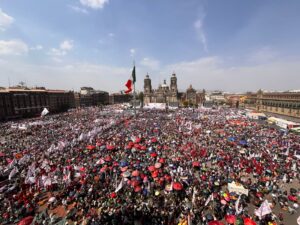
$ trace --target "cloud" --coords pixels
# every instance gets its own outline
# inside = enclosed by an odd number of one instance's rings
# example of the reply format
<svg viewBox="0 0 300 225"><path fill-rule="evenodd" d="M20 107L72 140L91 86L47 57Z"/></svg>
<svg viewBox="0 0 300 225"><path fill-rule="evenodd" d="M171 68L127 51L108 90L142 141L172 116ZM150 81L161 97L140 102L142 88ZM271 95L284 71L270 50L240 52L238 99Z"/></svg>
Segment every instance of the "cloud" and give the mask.
<svg viewBox="0 0 300 225"><path fill-rule="evenodd" d="M67 53L68 52L60 49L55 48L51 48L49 52L48 53L49 55L56 56L65 56Z"/></svg>
<svg viewBox="0 0 300 225"><path fill-rule="evenodd" d="M51 55L56 57L60 56L64 56L68 54L67 53L73 49L74 45L74 41L72 40L65 40L60 44L59 48L51 48L49 52L48 51L48 55Z"/></svg>
<svg viewBox="0 0 300 225"><path fill-rule="evenodd" d="M251 54L250 54L249 58L249 62L258 63L264 63L269 62L276 59L279 54L279 53L270 47L269 46L265 46L255 51Z"/></svg>
<svg viewBox="0 0 300 225"><path fill-rule="evenodd" d="M194 28L196 32L198 38L202 44L203 46L204 51L207 52L208 52L207 41L203 26L203 24L205 16L203 13L202 16L195 21L194 24Z"/></svg>
<svg viewBox="0 0 300 225"><path fill-rule="evenodd" d="M88 11L85 9L77 6L69 5L68 6L69 8L75 12L84 14L88 14Z"/></svg>
<svg viewBox="0 0 300 225"><path fill-rule="evenodd" d="M99 44L104 45L110 44L114 42L114 40L115 34L113 33L107 33L107 34L102 36L98 41Z"/></svg>
<svg viewBox="0 0 300 225"><path fill-rule="evenodd" d="M160 66L160 62L158 60L152 59L145 57L147 58L143 58L140 63L143 66L152 70L158 70Z"/></svg>
<svg viewBox="0 0 300 225"><path fill-rule="evenodd" d="M136 51L133 47L131 50L130 48L130 56L133 57L135 56Z"/></svg>
<svg viewBox="0 0 300 225"><path fill-rule="evenodd" d="M63 50L68 51L73 49L73 40L67 40L63 41L60 45L60 49Z"/></svg>
<svg viewBox="0 0 300 225"><path fill-rule="evenodd" d="M30 48L30 50L34 50L39 51L43 49L43 46L41 45L37 45L35 46Z"/></svg>
<svg viewBox="0 0 300 225"><path fill-rule="evenodd" d="M109 3L109 0L80 0L80 3L85 6L88 7L92 8L93 9L101 9L105 6L104 5Z"/></svg>
<svg viewBox="0 0 300 225"><path fill-rule="evenodd" d="M4 31L14 22L14 18L10 16L3 12L1 8L0 9L0 31Z"/></svg>
<svg viewBox="0 0 300 225"><path fill-rule="evenodd" d="M8 41L0 40L0 55L20 55L24 54L28 52L28 48L27 44L20 40L10 40Z"/></svg>

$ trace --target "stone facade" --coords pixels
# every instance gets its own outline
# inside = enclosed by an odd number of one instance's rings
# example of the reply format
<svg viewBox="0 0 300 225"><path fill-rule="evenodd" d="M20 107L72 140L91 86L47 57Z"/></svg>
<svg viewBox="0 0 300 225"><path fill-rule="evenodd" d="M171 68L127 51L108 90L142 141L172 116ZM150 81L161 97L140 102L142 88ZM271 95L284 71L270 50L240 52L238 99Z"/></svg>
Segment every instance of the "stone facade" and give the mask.
<svg viewBox="0 0 300 225"><path fill-rule="evenodd" d="M152 87L151 80L148 74L147 74L145 79L144 80L144 105L146 105L150 103L166 103L170 106L178 106L179 104L179 95L177 85L177 78L175 73L173 73L170 79L170 86L167 85L166 81L165 79L163 85L159 85L158 89L154 90Z"/></svg>
<svg viewBox="0 0 300 225"><path fill-rule="evenodd" d="M134 95L130 94L114 93L110 95L109 96L109 104L113 104L130 103L132 101L133 97L133 96Z"/></svg>
<svg viewBox="0 0 300 225"><path fill-rule="evenodd" d="M6 120L25 117L39 116L43 109L43 108L47 108L51 113L56 113L65 111L71 108L75 107L74 93L66 91L60 90L48 90L44 88L34 89L25 88L21 87L14 87L0 90L0 120Z"/></svg>
<svg viewBox="0 0 300 225"><path fill-rule="evenodd" d="M297 118L300 119L300 92L264 92L260 90L256 93L247 93L246 98L244 102L246 108L252 109L261 112L278 115Z"/></svg>
<svg viewBox="0 0 300 225"><path fill-rule="evenodd" d="M76 93L75 96L76 107L83 107L96 106L105 105L109 104L109 93L104 91L96 90L95 90L91 87L81 87L80 92L81 93Z"/></svg>
<svg viewBox="0 0 300 225"><path fill-rule="evenodd" d="M205 90L201 91L203 92L197 92L190 84L190 86L186 91L186 92L182 94L181 101L182 103L187 102L189 106L190 105L203 105L203 104L205 101Z"/></svg>

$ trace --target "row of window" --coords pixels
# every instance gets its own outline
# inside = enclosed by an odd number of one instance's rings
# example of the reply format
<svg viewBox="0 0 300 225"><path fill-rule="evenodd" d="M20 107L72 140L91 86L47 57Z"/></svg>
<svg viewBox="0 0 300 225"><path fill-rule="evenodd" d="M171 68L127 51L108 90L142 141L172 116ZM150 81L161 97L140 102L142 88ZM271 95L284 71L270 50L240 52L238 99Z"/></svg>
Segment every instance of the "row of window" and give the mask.
<svg viewBox="0 0 300 225"><path fill-rule="evenodd" d="M56 95L48 94L37 94L29 93L31 94L23 93L14 94L8 93L10 94L4 93L6 94L0 94L0 108L2 109L0 113L0 119L3 118L15 115L21 115L25 113L37 113L41 112L41 109L45 107L49 107L53 110L57 110L64 105L71 105L71 95L62 95L54 94Z"/></svg>
<svg viewBox="0 0 300 225"><path fill-rule="evenodd" d="M298 116L300 115L300 109L294 109L294 111L293 110L292 108L287 109L285 108L276 107L268 106L262 106L263 110L268 111L272 111L274 107L274 110L277 112L285 113L284 112L291 114L294 112L294 113L295 114Z"/></svg>
<svg viewBox="0 0 300 225"><path fill-rule="evenodd" d="M300 99L300 95L263 95L263 98L280 99Z"/></svg>
<svg viewBox="0 0 300 225"><path fill-rule="evenodd" d="M285 108L300 109L300 102L290 102L292 103L286 102L278 102L274 101L274 102L267 101L263 101L262 104L266 106L280 107Z"/></svg>

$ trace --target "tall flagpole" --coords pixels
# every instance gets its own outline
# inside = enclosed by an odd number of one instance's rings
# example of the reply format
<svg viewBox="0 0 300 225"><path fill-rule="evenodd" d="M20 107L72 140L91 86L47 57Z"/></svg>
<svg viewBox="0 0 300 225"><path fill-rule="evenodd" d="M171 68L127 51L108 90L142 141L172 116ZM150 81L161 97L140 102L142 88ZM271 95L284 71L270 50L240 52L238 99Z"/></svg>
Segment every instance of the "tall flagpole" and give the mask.
<svg viewBox="0 0 300 225"><path fill-rule="evenodd" d="M133 82L134 86L134 115L136 119L136 92L135 87L136 77L135 62L136 61L133 61L134 71L135 69L134 73L135 71L135 81Z"/></svg>

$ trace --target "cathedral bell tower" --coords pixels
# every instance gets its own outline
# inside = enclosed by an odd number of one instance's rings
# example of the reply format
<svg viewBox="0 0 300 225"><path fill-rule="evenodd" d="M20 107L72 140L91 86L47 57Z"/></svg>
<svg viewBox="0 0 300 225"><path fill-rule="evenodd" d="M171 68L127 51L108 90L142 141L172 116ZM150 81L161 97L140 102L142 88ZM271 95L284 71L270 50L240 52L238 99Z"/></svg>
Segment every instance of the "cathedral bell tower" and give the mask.
<svg viewBox="0 0 300 225"><path fill-rule="evenodd" d="M175 73L173 73L170 80L170 89L173 94L177 94L178 91L177 86L177 78Z"/></svg>
<svg viewBox="0 0 300 225"><path fill-rule="evenodd" d="M152 89L151 80L148 74L147 74L144 80L144 104L152 103L151 102L151 97Z"/></svg>
<svg viewBox="0 0 300 225"><path fill-rule="evenodd" d="M147 74L145 79L144 80L144 93L150 94L152 90L151 79L150 79L148 74Z"/></svg>

